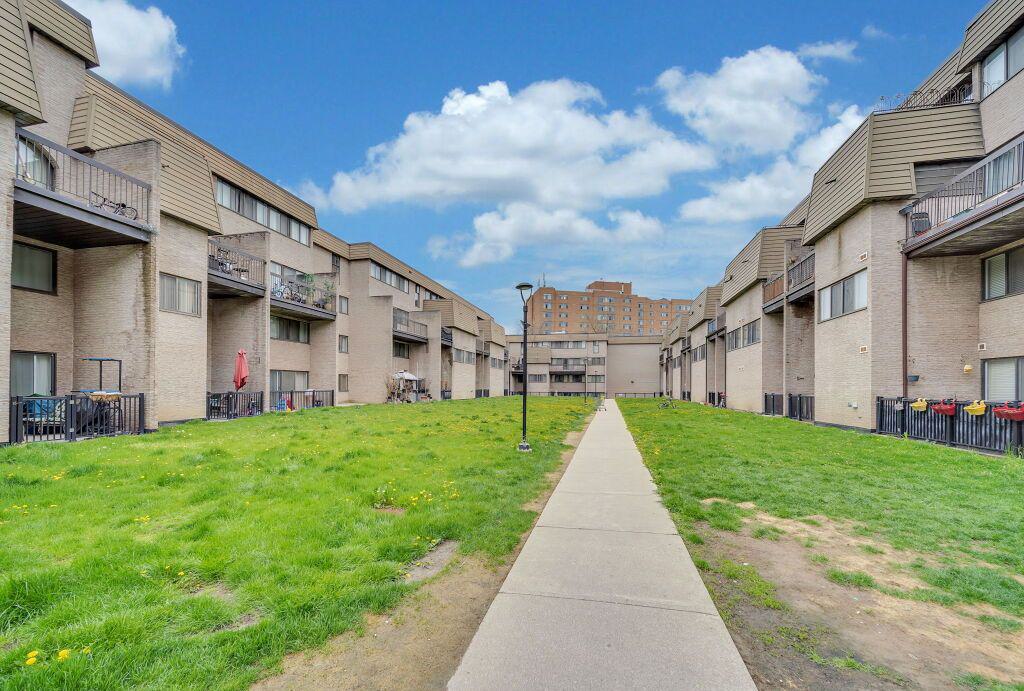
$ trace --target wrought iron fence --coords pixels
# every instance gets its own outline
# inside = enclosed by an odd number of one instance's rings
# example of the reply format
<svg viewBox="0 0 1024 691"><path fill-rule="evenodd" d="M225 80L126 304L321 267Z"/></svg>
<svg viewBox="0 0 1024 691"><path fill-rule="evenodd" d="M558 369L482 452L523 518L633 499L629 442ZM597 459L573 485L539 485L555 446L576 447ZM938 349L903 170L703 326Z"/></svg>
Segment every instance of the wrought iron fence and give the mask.
<svg viewBox="0 0 1024 691"><path fill-rule="evenodd" d="M16 131L16 179L71 199L87 206L93 210L123 221L131 221L151 228L150 209L151 186L116 169L19 127Z"/></svg>
<svg viewBox="0 0 1024 691"><path fill-rule="evenodd" d="M810 253L787 270L788 289L791 290L795 287L813 279L815 274L815 254Z"/></svg>
<svg viewBox="0 0 1024 691"><path fill-rule="evenodd" d="M784 276L781 273L768 280L763 287L763 303L768 303L778 298L784 293L785 285Z"/></svg>
<svg viewBox="0 0 1024 691"><path fill-rule="evenodd" d="M490 397L490 389L475 389L475 398L485 398Z"/></svg>
<svg viewBox="0 0 1024 691"><path fill-rule="evenodd" d="M885 434L984 451L1002 453L1009 452L1021 454L1024 441L1024 423L997 418L994 414L992 405L987 405L985 412L979 415L970 415L964 408L971 403L967 401L954 401L954 415L944 415L936 412L931 408L939 400L926 400L927 408L922 412L911 408L912 399L897 397L877 397L876 402L876 433Z"/></svg>
<svg viewBox="0 0 1024 691"><path fill-rule="evenodd" d="M726 407L726 394L723 392L707 392L707 400L708 404L717 407Z"/></svg>
<svg viewBox="0 0 1024 691"><path fill-rule="evenodd" d="M937 107L970 103L974 101L972 84L968 81L962 84L944 89L934 89L918 90L905 94L896 94L890 97L881 97L874 110L877 113L884 113L931 108Z"/></svg>
<svg viewBox="0 0 1024 691"><path fill-rule="evenodd" d="M943 223L964 216L995 197L1007 191L1020 186L1024 179L1024 135L998 150L956 177L944 186L932 191L901 210L906 218L906 236L908 240L927 233Z"/></svg>
<svg viewBox="0 0 1024 691"><path fill-rule="evenodd" d="M681 392L681 400L687 401L691 401L691 392L687 390L685 390Z"/></svg>
<svg viewBox="0 0 1024 691"><path fill-rule="evenodd" d="M72 394L64 396L13 397L11 401L10 428L10 443L38 441L74 441L89 438L143 433L145 426L145 403L144 394L113 394Z"/></svg>
<svg viewBox="0 0 1024 691"><path fill-rule="evenodd" d="M814 421L815 417L814 402L814 396L801 394L787 394L787 417L800 421Z"/></svg>
<svg viewBox="0 0 1024 691"><path fill-rule="evenodd" d="M765 415L774 416L781 416L785 414L784 407L784 395L781 393L766 393L764 395L764 402L763 409Z"/></svg>
<svg viewBox="0 0 1024 691"><path fill-rule="evenodd" d="M662 393L658 392L636 392L638 393L630 392L617 392L615 395L616 398L657 398L662 397Z"/></svg>
<svg viewBox="0 0 1024 691"><path fill-rule="evenodd" d="M441 389L441 400L452 400L452 391L449 389Z"/></svg>
<svg viewBox="0 0 1024 691"><path fill-rule="evenodd" d="M207 419L233 419L241 417L249 417L259 415L263 412L263 391L256 392L241 392L207 393Z"/></svg>
<svg viewBox="0 0 1024 691"><path fill-rule="evenodd" d="M451 346L453 343L453 336L452 329L448 327L441 327L441 340L442 344Z"/></svg>
<svg viewBox="0 0 1024 691"><path fill-rule="evenodd" d="M285 280L280 277L272 275L271 297L277 299L319 309L327 312L336 313L336 296L333 279L337 276L333 273L325 274L305 274L308 280L302 281Z"/></svg>
<svg viewBox="0 0 1024 691"><path fill-rule="evenodd" d="M294 390L292 391L270 391L270 398L271 410L282 412L289 410L301 410L311 408L329 407L334 405L334 390Z"/></svg>
<svg viewBox="0 0 1024 691"><path fill-rule="evenodd" d="M265 260L261 258L243 251L225 246L217 240L208 239L208 266L209 270L255 286L261 287L265 285Z"/></svg>

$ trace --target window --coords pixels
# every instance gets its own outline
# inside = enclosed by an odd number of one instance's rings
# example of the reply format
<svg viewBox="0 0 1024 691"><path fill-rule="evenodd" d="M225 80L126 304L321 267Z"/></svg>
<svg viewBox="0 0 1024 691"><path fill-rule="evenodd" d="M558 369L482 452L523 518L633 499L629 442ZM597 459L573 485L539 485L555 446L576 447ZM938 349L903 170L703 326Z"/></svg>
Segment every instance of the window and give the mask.
<svg viewBox="0 0 1024 691"><path fill-rule="evenodd" d="M589 360L589 364L595 366L601 366L605 365L605 357L590 357Z"/></svg>
<svg viewBox="0 0 1024 691"><path fill-rule="evenodd" d="M999 402L1020 400L1024 393L1024 357L1016 357L1014 358L1006 358L992 359L983 361L984 367L984 398L992 402Z"/></svg>
<svg viewBox="0 0 1024 691"><path fill-rule="evenodd" d="M1024 292L1024 248L1017 249L986 259L984 263L984 299L991 299Z"/></svg>
<svg viewBox="0 0 1024 691"><path fill-rule="evenodd" d="M340 273L341 263L341 258L339 255L332 253L331 257L332 261L332 270L336 273Z"/></svg>
<svg viewBox="0 0 1024 691"><path fill-rule="evenodd" d="M462 364L475 364L476 360L476 353L472 351L468 351L456 348L453 348L453 361ZM529 344L532 346L535 344Z"/></svg>
<svg viewBox="0 0 1024 691"><path fill-rule="evenodd" d="M371 261L371 273L372 277L404 292L409 293L409 281L396 273L379 265Z"/></svg>
<svg viewBox="0 0 1024 691"><path fill-rule="evenodd" d="M544 312L543 316L547 319L551 319L553 315L552 316L552 312Z"/></svg>
<svg viewBox="0 0 1024 691"><path fill-rule="evenodd" d="M304 390L308 390L308 371L271 370L271 391L283 391Z"/></svg>
<svg viewBox="0 0 1024 691"><path fill-rule="evenodd" d="M600 343L596 341L592 343L592 352L597 353L601 352L600 351Z"/></svg>
<svg viewBox="0 0 1024 691"><path fill-rule="evenodd" d="M349 337L346 335L338 335L338 353L349 353Z"/></svg>
<svg viewBox="0 0 1024 691"><path fill-rule="evenodd" d="M552 309L552 303L548 302L545 302L543 306L545 310L549 310Z"/></svg>
<svg viewBox="0 0 1024 691"><path fill-rule="evenodd" d="M694 363L703 361L706 359L707 351L707 344L702 344L692 350L692 361Z"/></svg>
<svg viewBox="0 0 1024 691"><path fill-rule="evenodd" d="M731 331L726 334L726 349L729 351L755 344L760 342L760 319L757 319Z"/></svg>
<svg viewBox="0 0 1024 691"><path fill-rule="evenodd" d="M310 244L310 227L260 200L248 193L223 180L218 178L216 182L216 195L218 204L307 246Z"/></svg>
<svg viewBox="0 0 1024 691"><path fill-rule="evenodd" d="M201 286L200 282L168 274L160 273L160 309L196 316L200 316L200 298Z"/></svg>
<svg viewBox="0 0 1024 691"><path fill-rule="evenodd" d="M55 396L55 378L56 372L55 355L51 353L25 352L11 351L10 396Z"/></svg>
<svg viewBox="0 0 1024 691"><path fill-rule="evenodd" d="M408 359L410 354L410 349L409 344L399 341L393 341L393 357Z"/></svg>
<svg viewBox="0 0 1024 691"><path fill-rule="evenodd" d="M552 298L552 294L548 293L544 293L543 295L543 299L546 300L551 300Z"/></svg>
<svg viewBox="0 0 1024 691"><path fill-rule="evenodd" d="M867 307L867 270L863 270L819 291L819 315L820 321L824 321L842 316Z"/></svg>
<svg viewBox="0 0 1024 691"><path fill-rule="evenodd" d="M994 196L1012 187L1017 182L1017 148L1012 148L994 159L984 166L984 193L986 199Z"/></svg>
<svg viewBox="0 0 1024 691"><path fill-rule="evenodd" d="M568 296L566 295L559 295L558 298L559 300L563 301L568 299Z"/></svg>
<svg viewBox="0 0 1024 691"><path fill-rule="evenodd" d="M726 347L727 351L731 351L740 348L740 329L735 329L726 333Z"/></svg>
<svg viewBox="0 0 1024 691"><path fill-rule="evenodd" d="M338 374L338 391L343 393L349 391L349 374Z"/></svg>
<svg viewBox="0 0 1024 691"><path fill-rule="evenodd" d="M338 310L340 314L349 314L349 298L344 296L338 296Z"/></svg>
<svg viewBox="0 0 1024 691"><path fill-rule="evenodd" d="M44 248L17 242L13 242L11 286L19 288L48 293L56 293L56 283L57 255L55 251Z"/></svg>
<svg viewBox="0 0 1024 691"><path fill-rule="evenodd" d="M302 321L271 315L270 320L271 333L270 334L271 339L289 341L301 343L309 343L309 324Z"/></svg>
<svg viewBox="0 0 1024 691"><path fill-rule="evenodd" d="M547 374L528 374L528 381L531 383L542 383L547 381Z"/></svg>
<svg viewBox="0 0 1024 691"><path fill-rule="evenodd" d="M587 375L587 383L605 383L605 375Z"/></svg>
<svg viewBox="0 0 1024 691"><path fill-rule="evenodd" d="M987 56L983 62L983 82L984 96L987 96L1000 86L1006 81L1006 44L1001 44L991 53Z"/></svg>

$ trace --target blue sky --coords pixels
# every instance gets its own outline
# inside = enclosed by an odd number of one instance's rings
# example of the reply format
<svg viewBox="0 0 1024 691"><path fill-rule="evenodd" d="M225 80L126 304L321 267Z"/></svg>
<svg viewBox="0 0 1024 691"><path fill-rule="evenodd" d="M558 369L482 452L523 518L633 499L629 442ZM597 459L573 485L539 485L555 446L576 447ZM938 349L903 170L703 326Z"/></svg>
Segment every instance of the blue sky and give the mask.
<svg viewBox="0 0 1024 691"><path fill-rule="evenodd" d="M811 173L880 98L911 90L954 49L981 3L966 0L811 2L454 3L225 2L160 0L155 6L123 0L72 0L93 21L105 76L257 170L316 203L321 225L348 241L371 240L469 298L508 325L515 319L514 283L546 276L549 283L575 289L595 278L633 280L637 291L655 296L688 297L720 278L724 265L758 227L777 221L806 190Z"/></svg>

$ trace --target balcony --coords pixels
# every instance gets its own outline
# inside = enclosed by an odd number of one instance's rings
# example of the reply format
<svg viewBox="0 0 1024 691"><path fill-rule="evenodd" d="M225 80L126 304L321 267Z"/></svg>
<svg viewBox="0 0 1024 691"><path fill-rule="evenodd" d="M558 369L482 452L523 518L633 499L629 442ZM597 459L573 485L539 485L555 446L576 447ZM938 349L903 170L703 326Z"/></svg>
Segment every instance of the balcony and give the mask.
<svg viewBox="0 0 1024 691"><path fill-rule="evenodd" d="M305 319L336 320L336 273L300 274L295 280L285 280L278 276L272 276L270 296L271 307L276 311L286 315Z"/></svg>
<svg viewBox="0 0 1024 691"><path fill-rule="evenodd" d="M265 260L257 256L229 246L227 237L223 239L208 239L208 294L210 298L249 296L257 296L262 297L265 293Z"/></svg>
<svg viewBox="0 0 1024 691"><path fill-rule="evenodd" d="M475 345L476 353L487 356L489 356L490 352L490 344L482 339L476 339Z"/></svg>
<svg viewBox="0 0 1024 691"><path fill-rule="evenodd" d="M710 336L717 335L719 332L724 331L726 323L726 315L724 311L720 311L713 320L708 321L707 328L707 335Z"/></svg>
<svg viewBox="0 0 1024 691"><path fill-rule="evenodd" d="M808 254L791 266L786 272L787 290L787 301L792 303L797 302L808 296L813 297L815 272L815 256L813 252Z"/></svg>
<svg viewBox="0 0 1024 691"><path fill-rule="evenodd" d="M782 307L785 290L785 275L780 273L769 279L763 286L763 298L762 300L763 308L766 313L778 311Z"/></svg>
<svg viewBox="0 0 1024 691"><path fill-rule="evenodd" d="M442 345L453 346L453 334L451 328L445 327L441 327L441 339Z"/></svg>
<svg viewBox="0 0 1024 691"><path fill-rule="evenodd" d="M425 343L428 341L428 328L426 324L410 320L406 314L400 314L396 311L393 315L393 334L396 339L408 342Z"/></svg>
<svg viewBox="0 0 1024 691"><path fill-rule="evenodd" d="M145 427L145 394L125 394L109 392L94 392L57 396L13 397L11 401L10 418L10 443L19 443L35 441L74 441L91 438L144 433Z"/></svg>
<svg viewBox="0 0 1024 691"><path fill-rule="evenodd" d="M901 210L906 219L906 239L903 251L912 257L970 255L983 253L1024 237L1024 134L957 176L944 186L927 194Z"/></svg>
<svg viewBox="0 0 1024 691"><path fill-rule="evenodd" d="M150 206L151 186L144 182L93 159L59 145L19 127L16 131L14 197L14 232L33 239L74 249L145 243L149 242L153 228Z"/></svg>
<svg viewBox="0 0 1024 691"><path fill-rule="evenodd" d="M914 91L909 94L898 94L892 97L883 97L873 110L877 113L889 113L893 112L917 110L970 103L974 102L972 84L968 81L950 88L921 90Z"/></svg>
<svg viewBox="0 0 1024 691"><path fill-rule="evenodd" d="M587 364L584 362L552 362L549 366L551 372L572 372L585 373L587 369Z"/></svg>

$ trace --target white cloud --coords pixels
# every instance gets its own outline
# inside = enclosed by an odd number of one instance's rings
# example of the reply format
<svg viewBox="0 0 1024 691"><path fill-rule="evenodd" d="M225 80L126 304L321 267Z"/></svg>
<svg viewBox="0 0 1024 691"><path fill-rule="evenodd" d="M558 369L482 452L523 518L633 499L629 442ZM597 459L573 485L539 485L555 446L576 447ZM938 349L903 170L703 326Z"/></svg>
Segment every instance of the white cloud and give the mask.
<svg viewBox="0 0 1024 691"><path fill-rule="evenodd" d="M833 59L845 62L854 62L858 60L855 53L858 43L848 40L840 40L832 42L817 42L800 46L797 53L800 57L816 61L827 59Z"/></svg>
<svg viewBox="0 0 1024 691"><path fill-rule="evenodd" d="M168 90L186 52L178 41L177 28L173 20L155 6L140 9L123 0L68 0L73 7L91 20L101 65L97 72L119 85L159 86Z"/></svg>
<svg viewBox="0 0 1024 691"><path fill-rule="evenodd" d="M870 40L880 40L893 38L891 34L884 30L872 24L867 24L862 29L861 34L863 38Z"/></svg>
<svg viewBox="0 0 1024 691"><path fill-rule="evenodd" d="M409 114L397 138L369 149L362 169L336 173L328 190L306 181L300 192L318 206L352 212L387 203L406 202L435 206L459 202L506 204L520 201L549 208L600 208L610 200L652 196L667 190L673 174L710 168L715 158L708 147L687 142L655 123L646 110L593 112L602 103L599 91L590 85L564 79L533 83L515 94L500 80L481 86L472 94L456 88L446 96L439 111Z"/></svg>
<svg viewBox="0 0 1024 691"><path fill-rule="evenodd" d="M530 246L573 246L578 253L601 252L610 249L619 249L625 244L640 244L657 239L663 234L661 221L633 210L613 209L606 214L612 225L602 226L574 209L548 209L531 203L514 202L500 206L497 210L478 215L473 221L474 230L472 234L459 234L448 237L434 236L428 242L428 250L434 258L446 257L457 258L463 267L472 267L504 261L512 257L518 248Z"/></svg>
<svg viewBox="0 0 1024 691"><path fill-rule="evenodd" d="M825 79L808 68L796 53L765 45L740 57L724 57L718 70L712 74L697 72L687 73L678 68L668 69L657 78L656 86L662 92L665 105L670 111L681 116L687 125L712 144L723 149L745 150L757 154L781 151L790 146L795 139L813 126L813 118L804 110L815 98Z"/></svg>
<svg viewBox="0 0 1024 691"><path fill-rule="evenodd" d="M680 218L687 220L697 220L709 223L740 222L764 217L781 216L794 207L808 191L815 171L848 137L863 121L865 113L855 106L850 106L838 114L835 121L802 141L792 152L778 156L766 170L751 173L746 176L708 184L711 195L684 203L680 208Z"/></svg>

